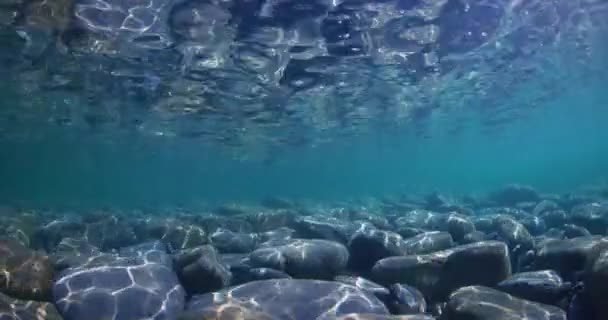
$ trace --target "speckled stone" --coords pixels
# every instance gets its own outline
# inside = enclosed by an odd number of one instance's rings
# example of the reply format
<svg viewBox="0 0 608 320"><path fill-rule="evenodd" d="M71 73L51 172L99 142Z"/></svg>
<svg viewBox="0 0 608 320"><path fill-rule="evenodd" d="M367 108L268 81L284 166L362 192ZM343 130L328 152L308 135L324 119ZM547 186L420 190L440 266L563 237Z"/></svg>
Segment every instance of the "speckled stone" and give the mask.
<svg viewBox="0 0 608 320"><path fill-rule="evenodd" d="M50 303L44 302L30 301L14 299L1 293L0 294L0 319L5 320L62 320L62 318L54 306Z"/></svg>
<svg viewBox="0 0 608 320"><path fill-rule="evenodd" d="M8 239L10 240L0 240L0 291L13 297L28 300L48 301L50 298L50 291L54 272L54 268L47 256L41 253L30 250L17 241Z"/></svg>

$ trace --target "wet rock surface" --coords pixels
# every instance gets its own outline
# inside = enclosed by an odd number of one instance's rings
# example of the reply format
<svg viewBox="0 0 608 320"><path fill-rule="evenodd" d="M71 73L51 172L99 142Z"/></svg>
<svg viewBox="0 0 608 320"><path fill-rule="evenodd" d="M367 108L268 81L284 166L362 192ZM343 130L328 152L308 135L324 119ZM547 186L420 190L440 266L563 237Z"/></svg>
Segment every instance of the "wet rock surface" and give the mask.
<svg viewBox="0 0 608 320"><path fill-rule="evenodd" d="M236 300L243 303L254 302L259 311L279 319L326 319L331 316L338 316L356 313L389 314L383 303L373 295L350 285L334 282L314 280L302 280L281 279L277 280L267 280L248 283L223 292L194 297L187 306L186 315L199 316L215 304L218 309L224 303Z"/></svg>
<svg viewBox="0 0 608 320"><path fill-rule="evenodd" d="M405 283L415 287L422 291L426 297L432 300L442 300L454 290L462 286L475 285L493 286L511 276L511 268L508 249L504 243L495 241L490 241L465 245L427 255L418 255L386 258L377 262L372 269L372 279L382 284L396 283Z"/></svg>
<svg viewBox="0 0 608 320"><path fill-rule="evenodd" d="M493 319L498 320L519 319L542 320L566 320L566 313L557 307L531 302L513 297L508 294L490 288L478 286L463 287L451 294L446 309L446 319L453 320L488 320Z"/></svg>
<svg viewBox="0 0 608 320"><path fill-rule="evenodd" d="M50 291L54 274L54 269L48 257L42 253L30 250L15 240L10 239L8 240L0 240L0 291L8 295L18 298L28 300L48 301L50 298Z"/></svg>
<svg viewBox="0 0 608 320"><path fill-rule="evenodd" d="M499 201L500 207L491 206L480 200L462 204L438 197L408 202L407 206L382 204L381 208L284 208L285 204L268 204L262 209L234 205L219 209L214 214L182 212L159 216L98 211L89 214L21 212L10 212L0 219L0 226L7 234L0 239L0 317L10 319L91 319L278 319L394 319L398 320L547 319L602 320L606 318L608 237L588 227L603 213L596 199L565 205L556 200L532 200L532 193L520 190ZM515 199L527 201L509 205Z"/></svg>
<svg viewBox="0 0 608 320"><path fill-rule="evenodd" d="M64 270L56 278L53 288L53 300L64 319L105 319L115 317L129 319L147 318L154 319L163 319L175 317L183 309L185 300L185 293L170 265L148 260L148 254L134 256L130 253L126 256L108 256L104 259L93 261L85 265Z"/></svg>
<svg viewBox="0 0 608 320"><path fill-rule="evenodd" d="M249 259L252 266L260 268L270 268L283 271L292 276L298 278L327 279L331 279L341 271L345 269L348 261L349 253L346 247L336 242L324 240L311 240L295 239L289 243L290 244L274 247L258 249L250 254Z"/></svg>
<svg viewBox="0 0 608 320"><path fill-rule="evenodd" d="M15 299L1 293L0 294L0 319L7 320L62 320L62 318L52 303L46 302L30 301Z"/></svg>
<svg viewBox="0 0 608 320"><path fill-rule="evenodd" d="M223 264L216 250L213 246L207 245L178 252L174 257L174 265L181 283L183 283L188 294L199 294L217 290L229 285L231 280L232 275L226 265Z"/></svg>

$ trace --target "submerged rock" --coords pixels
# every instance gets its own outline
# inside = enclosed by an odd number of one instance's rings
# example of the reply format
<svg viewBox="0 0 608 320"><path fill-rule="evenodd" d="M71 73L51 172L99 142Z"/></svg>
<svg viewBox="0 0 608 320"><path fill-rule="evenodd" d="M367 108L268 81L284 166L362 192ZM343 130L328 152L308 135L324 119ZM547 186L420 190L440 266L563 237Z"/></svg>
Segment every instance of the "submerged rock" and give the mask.
<svg viewBox="0 0 608 320"><path fill-rule="evenodd" d="M422 314L412 315L390 315L368 314L350 314L336 318L336 320L435 320L435 318L431 316Z"/></svg>
<svg viewBox="0 0 608 320"><path fill-rule="evenodd" d="M589 298L589 303L597 319L608 319L608 309L606 303L608 295L608 249L604 249L602 253L594 261L589 263L584 274L584 279L585 289Z"/></svg>
<svg viewBox="0 0 608 320"><path fill-rule="evenodd" d="M591 236L591 234L586 228L579 226L571 224L567 224L563 225L564 237L569 239L572 238Z"/></svg>
<svg viewBox="0 0 608 320"><path fill-rule="evenodd" d="M462 241L463 244L467 244L479 242L487 240L487 236L484 232L480 231L475 231L465 235Z"/></svg>
<svg viewBox="0 0 608 320"><path fill-rule="evenodd" d="M185 313L192 317L187 319L194 319L210 308L219 308L223 305L234 303L234 301L255 301L257 311L277 319L310 320L319 319L327 319L352 313L372 313L382 315L388 315L388 311L382 302L373 295L353 286L336 282L315 280L280 279L250 282L231 289L211 294L196 296L189 302Z"/></svg>
<svg viewBox="0 0 608 320"><path fill-rule="evenodd" d="M388 288L374 282L361 277L345 276L337 276L334 280L338 282L354 286L364 291L374 294L375 296L386 304L392 299L391 295L392 295Z"/></svg>
<svg viewBox="0 0 608 320"><path fill-rule="evenodd" d="M425 232L411 238L404 240L404 245L405 253L410 255L419 254L425 254L447 249L451 248L454 244L452 237L448 232L433 231L429 232Z"/></svg>
<svg viewBox="0 0 608 320"><path fill-rule="evenodd" d="M608 202L595 202L576 206L572 210L570 219L573 224L583 227L593 234L600 235L605 235L608 228Z"/></svg>
<svg viewBox="0 0 608 320"><path fill-rule="evenodd" d="M205 245L196 248L188 249L178 253L174 257L174 263L177 274L187 293L191 295L194 294L199 294L221 289L229 285L231 280L232 275L228 269L220 260L220 258L215 248L209 245Z"/></svg>
<svg viewBox="0 0 608 320"><path fill-rule="evenodd" d="M523 272L514 275L498 284L497 288L505 292L522 299L529 300L541 303L554 305L559 303L563 299L568 297L574 287L569 283L564 283L559 275L554 270L542 270L540 271Z"/></svg>
<svg viewBox="0 0 608 320"><path fill-rule="evenodd" d="M508 294L490 288L479 286L470 286L459 289L450 295L445 313L445 319L450 320L512 320L516 319L537 320L567 320L566 315L564 311L554 306L545 305L516 298Z"/></svg>
<svg viewBox="0 0 608 320"><path fill-rule="evenodd" d="M541 200L540 196L537 191L532 188L528 186L517 185L513 184L504 187L504 188L493 193L489 196L489 200L499 205L510 206L515 207L518 203L525 202L536 202Z"/></svg>
<svg viewBox="0 0 608 320"><path fill-rule="evenodd" d="M224 299L222 298L220 301L211 303L193 308L181 313L177 320L230 320L277 320L279 319L263 311L253 303L228 298Z"/></svg>
<svg viewBox="0 0 608 320"><path fill-rule="evenodd" d="M386 303L391 313L400 315L411 314L422 314L426 312L427 306L423 294L417 289L411 286L399 284L392 284L389 288L392 297L393 298Z"/></svg>
<svg viewBox="0 0 608 320"><path fill-rule="evenodd" d="M381 284L404 283L415 287L422 291L425 296L431 300L442 300L454 290L460 287L470 285L480 285L493 286L509 277L511 273L511 267L508 248L504 243L495 241L487 241L461 246L432 254L384 258L377 262L372 269L372 280L376 281Z"/></svg>
<svg viewBox="0 0 608 320"><path fill-rule="evenodd" d="M99 248L90 244L84 239L65 238L58 244L54 253L52 254L51 259L57 270L62 270L70 267L74 267L85 264L89 259L102 254Z"/></svg>
<svg viewBox="0 0 608 320"><path fill-rule="evenodd" d="M299 237L307 239L321 239L333 241L344 244L347 244L349 240L357 228L353 223L332 217L320 216L302 216L295 219L294 228Z"/></svg>
<svg viewBox="0 0 608 320"><path fill-rule="evenodd" d="M43 249L48 252L53 251L63 238L82 238L86 228L86 225L80 221L70 218L64 218L62 219L57 219L37 228L32 238L32 247L36 249Z"/></svg>
<svg viewBox="0 0 608 320"><path fill-rule="evenodd" d="M63 320L62 318L53 304L45 302L31 301L21 300L15 299L0 293L0 319L5 320Z"/></svg>
<svg viewBox="0 0 608 320"><path fill-rule="evenodd" d="M451 234L455 241L460 242L464 239L465 235L475 231L475 226L471 220L467 217L463 215L459 214L455 214L451 213L447 218L447 231Z"/></svg>
<svg viewBox="0 0 608 320"><path fill-rule="evenodd" d="M260 268L269 268L283 271L295 278L324 279L331 279L336 275L346 268L349 255L348 250L342 245L336 242L324 240L314 240L294 239L288 244L274 247L258 249L251 253L249 257L252 266Z"/></svg>
<svg viewBox="0 0 608 320"><path fill-rule="evenodd" d="M248 306L247 311L241 314L247 315L254 313L261 317L260 319L282 319L303 320L328 319L353 313L366 313L382 315L390 314L383 303L372 294L359 289L353 286L336 282L313 280L279 279L253 282L241 285L231 289L212 294L208 294L194 297L189 303L184 314L180 319L205 319L202 315L218 311L235 304ZM247 303L255 300L255 308ZM244 319L259 319L252 316L248 316Z"/></svg>
<svg viewBox="0 0 608 320"><path fill-rule="evenodd" d="M185 293L172 269L165 264L146 261L143 257L125 257L113 256L101 261L97 261L84 266L66 269L58 275L53 286L53 300L55 305L66 320L142 319L143 318L157 320L174 318L183 308L185 300Z"/></svg>
<svg viewBox="0 0 608 320"><path fill-rule="evenodd" d="M565 280L571 280L575 278L576 273L583 271L585 267L594 261L602 251L608 248L608 240L598 236L592 236L590 237L582 237L564 240L549 240L544 242L537 250L534 264L536 269L551 269L557 271Z"/></svg>
<svg viewBox="0 0 608 320"><path fill-rule="evenodd" d="M407 251L405 242L399 234L389 231L379 230L370 225L365 225L353 235L348 244L350 255L349 267L357 271L367 272L378 260L388 257L404 255ZM412 247L417 246L413 242Z"/></svg>
<svg viewBox="0 0 608 320"><path fill-rule="evenodd" d="M257 234L236 233L226 229L221 228L218 229L210 235L210 240L214 247L216 247L219 252L224 253L248 253L254 250L258 240Z"/></svg>
<svg viewBox="0 0 608 320"><path fill-rule="evenodd" d="M39 252L33 251L25 247L20 243L11 239L6 240L0 240L0 291L13 297L26 300L48 301L51 297L51 289L54 269L52 264L47 256Z"/></svg>

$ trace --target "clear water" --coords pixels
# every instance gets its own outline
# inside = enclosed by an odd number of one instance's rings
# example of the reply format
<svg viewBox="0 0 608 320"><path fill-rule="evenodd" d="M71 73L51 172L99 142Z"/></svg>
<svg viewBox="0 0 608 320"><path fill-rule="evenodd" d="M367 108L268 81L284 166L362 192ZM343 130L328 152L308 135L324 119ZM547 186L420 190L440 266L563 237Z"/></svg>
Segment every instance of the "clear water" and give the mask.
<svg viewBox="0 0 608 320"><path fill-rule="evenodd" d="M45 4L31 4L18 16L18 5L6 5L2 30L2 100L0 147L0 202L30 206L79 206L90 207L193 206L223 202L253 202L270 195L310 201L341 201L436 190L455 195L486 192L508 183L525 183L547 192L567 192L603 182L607 177L608 94L605 85L608 78L605 35L608 10L604 1L485 1L477 4L409 1L323 3L321 12L297 6L246 2L197 4L186 2L157 12L161 20L150 29L130 30L121 27L117 17L105 20L94 15L95 5L76 2L76 17L60 10L44 11ZM188 13L210 10L205 19L196 21ZM293 22L284 18L295 9Z"/></svg>

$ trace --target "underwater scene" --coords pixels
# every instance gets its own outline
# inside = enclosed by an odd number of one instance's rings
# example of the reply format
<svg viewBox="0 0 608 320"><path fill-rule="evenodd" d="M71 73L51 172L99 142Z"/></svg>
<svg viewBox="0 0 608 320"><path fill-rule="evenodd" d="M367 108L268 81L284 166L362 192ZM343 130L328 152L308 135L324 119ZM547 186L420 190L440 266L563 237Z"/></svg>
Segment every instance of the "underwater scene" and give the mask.
<svg viewBox="0 0 608 320"><path fill-rule="evenodd" d="M608 0L0 0L0 320L608 320Z"/></svg>

